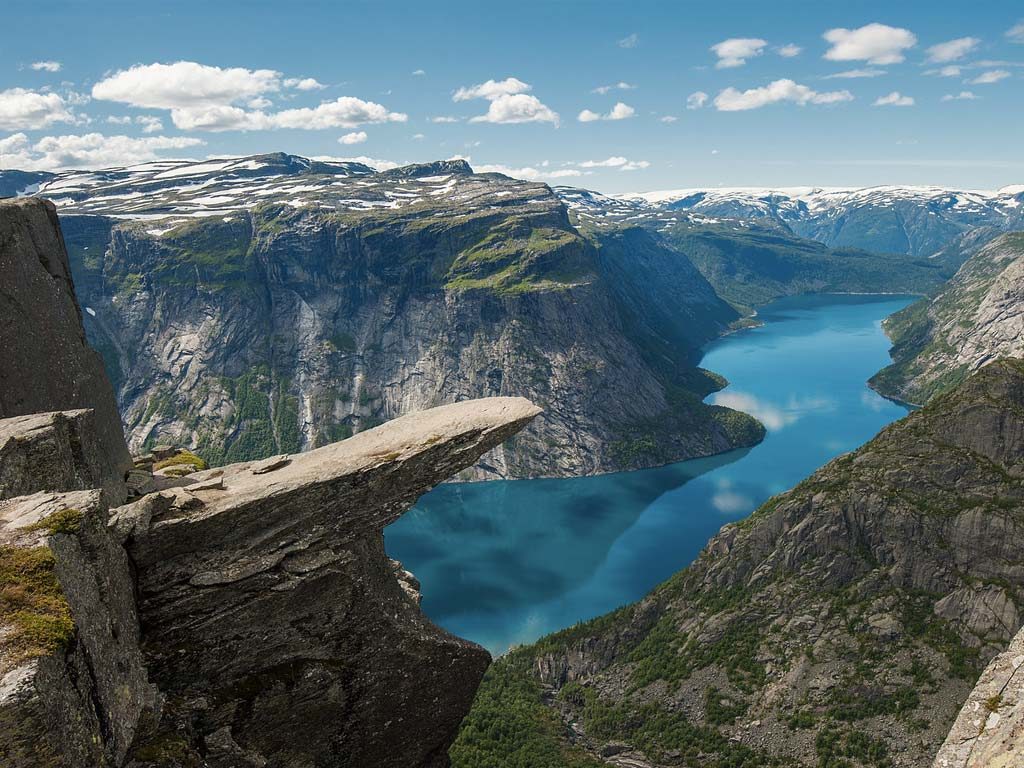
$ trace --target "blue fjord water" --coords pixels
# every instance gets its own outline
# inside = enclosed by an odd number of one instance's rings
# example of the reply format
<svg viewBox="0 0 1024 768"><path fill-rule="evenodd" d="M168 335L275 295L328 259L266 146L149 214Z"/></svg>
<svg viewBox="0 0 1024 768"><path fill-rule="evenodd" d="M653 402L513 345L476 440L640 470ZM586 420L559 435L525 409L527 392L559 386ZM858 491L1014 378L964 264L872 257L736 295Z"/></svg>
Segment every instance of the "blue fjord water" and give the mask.
<svg viewBox="0 0 1024 768"><path fill-rule="evenodd" d="M442 485L423 497L415 508L385 531L387 551L417 575L423 586L423 610L441 627L482 644L495 654L641 598L651 588L691 562L723 524L746 517L767 498L789 488L834 457L862 445L888 423L906 414L906 409L875 394L864 382L890 359L880 320L910 303L911 297L831 295L789 298L763 308L758 315L764 325L725 337L709 345L701 365L725 376L731 384L708 399L755 415L767 427L767 438L756 447L653 469L585 478L524 480Z"/></svg>

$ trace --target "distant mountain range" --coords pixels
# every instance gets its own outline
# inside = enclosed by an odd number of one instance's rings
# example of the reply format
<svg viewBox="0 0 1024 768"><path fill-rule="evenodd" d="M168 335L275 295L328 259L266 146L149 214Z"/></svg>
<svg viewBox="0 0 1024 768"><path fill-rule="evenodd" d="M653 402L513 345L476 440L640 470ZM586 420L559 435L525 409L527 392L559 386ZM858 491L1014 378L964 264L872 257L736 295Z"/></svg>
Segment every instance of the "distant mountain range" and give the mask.
<svg viewBox="0 0 1024 768"><path fill-rule="evenodd" d="M1007 186L997 191L958 190L938 187L884 186L861 188L789 188L776 190L751 188L688 189L653 192L624 198L631 202L660 209L689 212L713 218L768 220L793 233L835 247L858 248L881 253L901 253L916 256L931 256L958 235L981 226L1007 230L1024 228L1024 186Z"/></svg>

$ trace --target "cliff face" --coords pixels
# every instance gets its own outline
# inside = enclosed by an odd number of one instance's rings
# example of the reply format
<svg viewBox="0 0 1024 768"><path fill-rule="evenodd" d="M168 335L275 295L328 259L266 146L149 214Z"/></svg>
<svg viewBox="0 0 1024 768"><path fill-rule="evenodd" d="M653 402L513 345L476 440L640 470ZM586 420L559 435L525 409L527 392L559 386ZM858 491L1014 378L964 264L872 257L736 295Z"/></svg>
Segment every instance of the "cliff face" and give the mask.
<svg viewBox="0 0 1024 768"><path fill-rule="evenodd" d="M132 448L165 442L189 445L217 463L310 449L419 409L475 397L523 395L544 407L544 414L514 441L484 458L469 475L474 478L588 474L706 455L759 441L762 431L749 417L700 403L722 381L693 366L700 345L722 333L737 316L686 258L646 231L626 227L599 237L585 236L570 223L564 204L544 185L473 172L462 162L439 163L379 173L359 168L287 163L279 155L231 162L211 173L208 164L146 170L97 182L73 177L42 191L57 196L90 335L112 371Z"/></svg>
<svg viewBox="0 0 1024 768"><path fill-rule="evenodd" d="M949 283L931 299L921 301L886 320L884 326L894 343L892 354L895 362L872 378L872 385L884 394L918 404L956 385L974 371L1000 356L1017 356L1024 353L1024 233L1011 233L999 237L978 250L967 260Z"/></svg>
<svg viewBox="0 0 1024 768"><path fill-rule="evenodd" d="M524 743L539 754L569 754L586 766L592 757L615 755L622 765L768 765L792 759L799 765L829 765L842 760L865 766L926 766L931 762L985 660L1002 650L1021 624L1024 566L1019 544L1024 533L1024 365L1017 360L991 363L951 392L887 428L861 449L833 461L794 489L770 500L749 519L722 529L696 561L636 605L544 639L499 661L492 669L452 754L459 766L499 764ZM492 728L500 716L523 716L525 736L513 743Z"/></svg>
<svg viewBox="0 0 1024 768"><path fill-rule="evenodd" d="M988 665L963 707L934 761L934 768L1012 768L1024 763L1024 647L1024 631L1016 635L1007 648Z"/></svg>
<svg viewBox="0 0 1024 768"><path fill-rule="evenodd" d="M124 500L123 475L132 464L122 436L115 398L100 357L87 344L65 249L53 205L37 199L13 199L0 202L0 329L0 419L62 409L94 409L94 428L101 449L92 456L104 466L96 468L95 485L104 487L115 500Z"/></svg>
<svg viewBox="0 0 1024 768"><path fill-rule="evenodd" d="M313 765L440 766L490 658L485 650L436 628L420 613L416 579L384 553L382 529L408 509L425 490L467 467L528 424L540 410L521 397L466 401L397 419L347 440L305 453L154 480L160 489L120 507L126 491L123 476L112 476L107 441L115 442L114 457L128 456L117 421L98 408L56 411L69 397L95 398L84 362L82 380L40 382L33 402L52 411L0 419L0 762L7 768L159 767L164 768L306 768ZM0 261L19 277L5 283L0 328L36 319L35 342L57 361L95 361L72 314L65 324L60 313L74 306L69 277L50 270L65 302L35 305L47 283L20 277L65 260L51 207L39 201L0 204L0 233L14 218L21 236L0 241ZM0 403L17 402L41 366L0 382ZM44 216L19 218L35 209ZM58 316L47 323L46 307Z"/></svg>

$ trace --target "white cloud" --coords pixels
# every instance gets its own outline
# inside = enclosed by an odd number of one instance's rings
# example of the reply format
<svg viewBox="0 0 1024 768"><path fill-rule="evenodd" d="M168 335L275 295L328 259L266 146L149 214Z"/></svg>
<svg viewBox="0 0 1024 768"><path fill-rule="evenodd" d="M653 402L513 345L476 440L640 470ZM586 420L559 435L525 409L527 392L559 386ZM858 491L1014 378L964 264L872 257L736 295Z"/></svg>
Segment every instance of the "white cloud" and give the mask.
<svg viewBox="0 0 1024 768"><path fill-rule="evenodd" d="M803 50L800 46L791 43L781 46L777 51L780 56L787 58L792 58L798 56Z"/></svg>
<svg viewBox="0 0 1024 768"><path fill-rule="evenodd" d="M619 120L631 118L635 115L635 109L628 105L622 102L617 102L610 112L606 115L606 119L611 120Z"/></svg>
<svg viewBox="0 0 1024 768"><path fill-rule="evenodd" d="M473 99L485 99L491 102L486 114L472 117L469 122L485 122L501 124L508 124L534 122L551 122L558 126L559 116L536 97L525 93L533 89L530 85L514 77L509 77L502 81L489 80L473 86L461 87L453 94L453 101L463 101Z"/></svg>
<svg viewBox="0 0 1024 768"><path fill-rule="evenodd" d="M227 69L185 61L171 64L138 65L117 72L96 84L92 90L93 98L129 104L136 107L170 110L173 123L182 130L226 131L231 130L247 131L286 128L317 130L355 127L364 123L403 122L408 118L405 114L390 111L381 105L352 97L343 97L312 107L290 109L272 113L262 111L271 104L265 95L286 87L306 91L324 87L313 78L282 78L281 73L271 70Z"/></svg>
<svg viewBox="0 0 1024 768"><path fill-rule="evenodd" d="M166 150L184 149L205 144L201 139L187 137L149 137L107 136L97 133L81 135L46 136L32 144L24 133L19 133L0 141L0 161L6 167L27 170L56 170L72 168L103 168L128 165L159 159Z"/></svg>
<svg viewBox="0 0 1024 768"><path fill-rule="evenodd" d="M875 100L872 106L892 106L901 107L912 106L916 103L913 97L903 95L898 91L894 91Z"/></svg>
<svg viewBox="0 0 1024 768"><path fill-rule="evenodd" d="M175 126L183 130L202 130L216 132L235 130L240 131L291 129L322 130L336 128L350 128L365 124L407 121L407 115L390 111L378 103L364 101L354 97L341 97L333 101L323 102L318 107L289 109L274 113L267 113L260 111L249 111L233 106L213 106L175 109L170 112Z"/></svg>
<svg viewBox="0 0 1024 768"><path fill-rule="evenodd" d="M136 117L136 123L142 126L143 133L156 133L163 130L163 124L160 118L145 115Z"/></svg>
<svg viewBox="0 0 1024 768"><path fill-rule="evenodd" d="M61 71L62 65L59 61L48 60L44 61L35 62L31 64L31 69L38 71L44 71L54 73Z"/></svg>
<svg viewBox="0 0 1024 768"><path fill-rule="evenodd" d="M594 88L591 92L597 94L604 95L613 90L632 90L636 88L635 85L622 81L619 82L611 85L605 85Z"/></svg>
<svg viewBox="0 0 1024 768"><path fill-rule="evenodd" d="M292 88L302 91L306 91L317 90L326 88L326 85L319 83L315 78L288 78L283 81L285 87Z"/></svg>
<svg viewBox="0 0 1024 768"><path fill-rule="evenodd" d="M412 72L413 77L414 76L422 76L426 75L426 74L425 70L421 69L417 69Z"/></svg>
<svg viewBox="0 0 1024 768"><path fill-rule="evenodd" d="M637 47L639 43L639 37L637 33L632 33L627 36L619 40L616 44L620 47L629 49Z"/></svg>
<svg viewBox="0 0 1024 768"><path fill-rule="evenodd" d="M1019 22L1008 30L1005 35L1011 42L1024 44L1024 21Z"/></svg>
<svg viewBox="0 0 1024 768"><path fill-rule="evenodd" d="M695 110L703 108L707 103L709 99L709 95L701 90L688 95L686 102L686 108L689 110Z"/></svg>
<svg viewBox="0 0 1024 768"><path fill-rule="evenodd" d="M927 50L929 63L946 63L959 60L976 48L981 41L974 37L964 37L931 46Z"/></svg>
<svg viewBox="0 0 1024 768"><path fill-rule="evenodd" d="M242 68L223 68L186 61L180 61L172 64L137 65L117 72L95 84L92 89L92 98L129 104L136 107L166 109L187 108L225 105L247 100L281 89L281 73L271 70L250 70Z"/></svg>
<svg viewBox="0 0 1024 768"><path fill-rule="evenodd" d="M369 157L367 156L343 157L327 156L315 156L310 159L327 162L341 162L360 163L371 167L379 171L390 170L399 167L404 164L389 160Z"/></svg>
<svg viewBox="0 0 1024 768"><path fill-rule="evenodd" d="M925 72L926 75L935 75L945 77L960 77L962 73L962 67L958 65L947 65L940 68L927 70Z"/></svg>
<svg viewBox="0 0 1024 768"><path fill-rule="evenodd" d="M945 102L967 100L975 100L979 98L972 92L964 90L955 95L953 94L947 94L942 97L941 101Z"/></svg>
<svg viewBox="0 0 1024 768"><path fill-rule="evenodd" d="M833 46L825 54L826 59L836 61L865 61L871 64L880 65L900 63L905 60L904 51L916 45L917 39L913 33L906 29L894 27L878 23L872 23L856 29L835 28L825 32L823 38Z"/></svg>
<svg viewBox="0 0 1024 768"><path fill-rule="evenodd" d="M566 169L548 170L543 167L539 169L531 166L516 168L501 164L483 164L474 166L474 171L482 173L499 173L516 178L528 180L570 178L584 176L583 172L575 169Z"/></svg>
<svg viewBox="0 0 1024 768"><path fill-rule="evenodd" d="M635 116L635 109L628 105L622 102L617 102L608 113L602 115L586 108L578 114L577 120L581 122L590 122L600 120L616 121L630 118Z"/></svg>
<svg viewBox="0 0 1024 768"><path fill-rule="evenodd" d="M452 116L436 116L430 118L430 122L438 124L448 124L460 122L460 118Z"/></svg>
<svg viewBox="0 0 1024 768"><path fill-rule="evenodd" d="M508 124L534 122L550 122L557 125L559 121L559 116L534 96L526 94L511 94L497 97L490 102L489 108L486 114L471 118L470 122L486 122L500 124Z"/></svg>
<svg viewBox="0 0 1024 768"><path fill-rule="evenodd" d="M1004 70L993 70L991 71L985 72L970 81L970 84L993 84L1005 79L1011 77L1011 72Z"/></svg>
<svg viewBox="0 0 1024 768"><path fill-rule="evenodd" d="M848 91L817 92L805 85L798 84L788 79L780 79L762 87L741 91L734 88L728 88L719 93L713 103L719 111L738 111L754 109L781 102L791 102L803 106L807 104L830 104L853 100L853 95Z"/></svg>
<svg viewBox="0 0 1024 768"><path fill-rule="evenodd" d="M666 115L659 118L660 122L667 123L672 123L677 122L679 118L673 115Z"/></svg>
<svg viewBox="0 0 1024 768"><path fill-rule="evenodd" d="M411 137L415 140L423 140L425 137L425 135L421 133L417 133Z"/></svg>
<svg viewBox="0 0 1024 768"><path fill-rule="evenodd" d="M631 171L643 169L650 167L650 162L645 160L632 161L620 156L612 156L606 159L598 161L593 160L585 161L578 164L582 168L613 168L622 171Z"/></svg>
<svg viewBox="0 0 1024 768"><path fill-rule="evenodd" d="M107 117L106 122L110 124L123 125L127 125L132 123L132 117L128 116L111 116Z"/></svg>
<svg viewBox="0 0 1024 768"><path fill-rule="evenodd" d="M345 134L338 139L338 142L344 145L352 145L362 143L366 141L368 137L367 133L364 131L358 131Z"/></svg>
<svg viewBox="0 0 1024 768"><path fill-rule="evenodd" d="M14 88L0 91L0 130L16 131L21 130L38 130L59 122L72 123L80 121L69 109L65 99L56 93L34 91L21 88Z"/></svg>
<svg viewBox="0 0 1024 768"><path fill-rule="evenodd" d="M886 74L885 70L874 68L862 68L843 71L825 76L823 79L847 79L870 78L881 76Z"/></svg>
<svg viewBox="0 0 1024 768"><path fill-rule="evenodd" d="M489 80L483 83L466 87L460 87L453 95L453 101L457 102L480 98L495 100L503 96L519 94L532 90L530 85L514 77L509 77L502 81Z"/></svg>
<svg viewBox="0 0 1024 768"><path fill-rule="evenodd" d="M717 68L731 68L741 66L746 63L747 59L761 55L767 43L765 40L757 38L731 38L715 44L710 48L718 57Z"/></svg>

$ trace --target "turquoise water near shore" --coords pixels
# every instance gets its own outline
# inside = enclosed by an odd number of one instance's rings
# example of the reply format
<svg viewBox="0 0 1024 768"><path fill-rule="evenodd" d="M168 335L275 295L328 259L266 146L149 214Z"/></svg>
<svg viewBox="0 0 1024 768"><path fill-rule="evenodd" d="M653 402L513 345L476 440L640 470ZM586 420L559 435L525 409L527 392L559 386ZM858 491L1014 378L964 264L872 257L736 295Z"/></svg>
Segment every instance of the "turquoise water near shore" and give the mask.
<svg viewBox="0 0 1024 768"><path fill-rule="evenodd" d="M440 626L483 645L495 654L639 599L654 586L691 562L723 524L746 517L767 498L791 487L836 456L860 446L890 422L908 413L905 407L879 397L864 382L888 362L889 343L881 329L881 320L913 301L906 296L830 295L787 298L760 309L762 325L727 336L710 344L700 365L727 377L730 385L707 400L752 413L767 427L767 438L756 447L653 469L584 478L524 480L442 485L424 496L412 510L385 531L387 551L421 579L424 611Z"/></svg>

